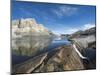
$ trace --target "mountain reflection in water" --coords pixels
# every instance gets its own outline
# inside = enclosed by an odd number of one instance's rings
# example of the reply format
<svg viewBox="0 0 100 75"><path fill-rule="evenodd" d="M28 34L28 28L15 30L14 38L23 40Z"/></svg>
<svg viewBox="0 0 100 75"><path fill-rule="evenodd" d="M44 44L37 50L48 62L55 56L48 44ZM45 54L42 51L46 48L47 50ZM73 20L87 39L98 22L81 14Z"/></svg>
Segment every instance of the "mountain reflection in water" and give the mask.
<svg viewBox="0 0 100 75"><path fill-rule="evenodd" d="M13 42L12 45L13 53L15 54L25 56L23 55L30 56L36 54L37 52L43 50L45 48L51 43L52 39L51 39L47 37L24 37L22 38L17 38L14 40L11 41Z"/></svg>
<svg viewBox="0 0 100 75"><path fill-rule="evenodd" d="M40 53L51 50L54 48L55 48L68 43L68 41L66 40L61 41L63 40L52 40L54 39L50 37L46 37L38 36L37 37L35 36L33 37L27 37L17 38L12 40L12 64L17 64L25 61L31 57L39 54Z"/></svg>

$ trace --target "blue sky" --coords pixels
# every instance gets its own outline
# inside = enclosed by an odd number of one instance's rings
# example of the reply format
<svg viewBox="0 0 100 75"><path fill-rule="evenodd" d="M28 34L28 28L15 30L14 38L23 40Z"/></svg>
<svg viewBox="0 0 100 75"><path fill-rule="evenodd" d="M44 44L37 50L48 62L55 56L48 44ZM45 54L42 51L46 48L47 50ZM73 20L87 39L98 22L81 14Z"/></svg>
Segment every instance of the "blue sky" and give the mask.
<svg viewBox="0 0 100 75"><path fill-rule="evenodd" d="M94 6L89 6L79 5L63 4L57 4L43 3L27 2L13 1L12 6L12 20L24 18L34 18L37 22L42 24L48 29L55 33L60 34L72 33L78 30L84 30L95 26L95 21L96 15L95 17L96 12L94 11L96 11L96 7Z"/></svg>

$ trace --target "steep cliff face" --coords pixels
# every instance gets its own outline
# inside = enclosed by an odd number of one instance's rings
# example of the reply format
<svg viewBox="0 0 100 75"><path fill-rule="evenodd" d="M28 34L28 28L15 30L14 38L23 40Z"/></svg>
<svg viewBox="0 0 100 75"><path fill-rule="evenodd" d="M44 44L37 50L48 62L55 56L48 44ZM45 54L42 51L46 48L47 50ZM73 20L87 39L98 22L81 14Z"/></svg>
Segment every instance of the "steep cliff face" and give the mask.
<svg viewBox="0 0 100 75"><path fill-rule="evenodd" d="M16 20L12 21L12 35L13 37L20 36L34 35L50 35L51 32L45 28L42 24L38 24L35 19L31 18L26 18L28 19L24 19Z"/></svg>

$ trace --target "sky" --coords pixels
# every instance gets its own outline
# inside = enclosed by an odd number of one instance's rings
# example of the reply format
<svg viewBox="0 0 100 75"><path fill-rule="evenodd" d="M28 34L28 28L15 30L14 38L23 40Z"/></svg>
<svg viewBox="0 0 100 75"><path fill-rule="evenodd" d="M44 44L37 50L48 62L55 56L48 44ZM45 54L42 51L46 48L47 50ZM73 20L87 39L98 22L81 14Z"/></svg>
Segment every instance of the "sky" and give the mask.
<svg viewBox="0 0 100 75"><path fill-rule="evenodd" d="M12 17L11 15L12 20L14 20L24 18L34 18L37 22L38 23L42 24L49 30L56 34L70 34L74 32L79 30L83 30L88 29L95 26L96 24L96 8L95 6L83 5L79 5L67 4L63 4L47 3L40 3L32 2L16 1L12 1L11 13Z"/></svg>

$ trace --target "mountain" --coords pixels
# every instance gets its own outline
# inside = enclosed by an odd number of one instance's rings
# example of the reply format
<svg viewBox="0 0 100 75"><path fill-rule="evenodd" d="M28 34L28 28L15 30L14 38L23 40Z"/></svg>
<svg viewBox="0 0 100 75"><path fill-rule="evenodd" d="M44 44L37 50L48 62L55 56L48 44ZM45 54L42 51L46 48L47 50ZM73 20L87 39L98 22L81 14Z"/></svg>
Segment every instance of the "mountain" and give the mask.
<svg viewBox="0 0 100 75"><path fill-rule="evenodd" d="M50 35L53 33L50 31L45 27L43 26L45 25L39 24L37 23L35 19L31 18L27 18L25 19L13 20L12 23L12 37L22 36L35 35Z"/></svg>
<svg viewBox="0 0 100 75"><path fill-rule="evenodd" d="M95 36L96 31L96 27L92 27L92 28L85 30L84 31L80 30L72 34L67 34L67 36L69 39L78 38L82 37L80 38L85 37L92 35Z"/></svg>

